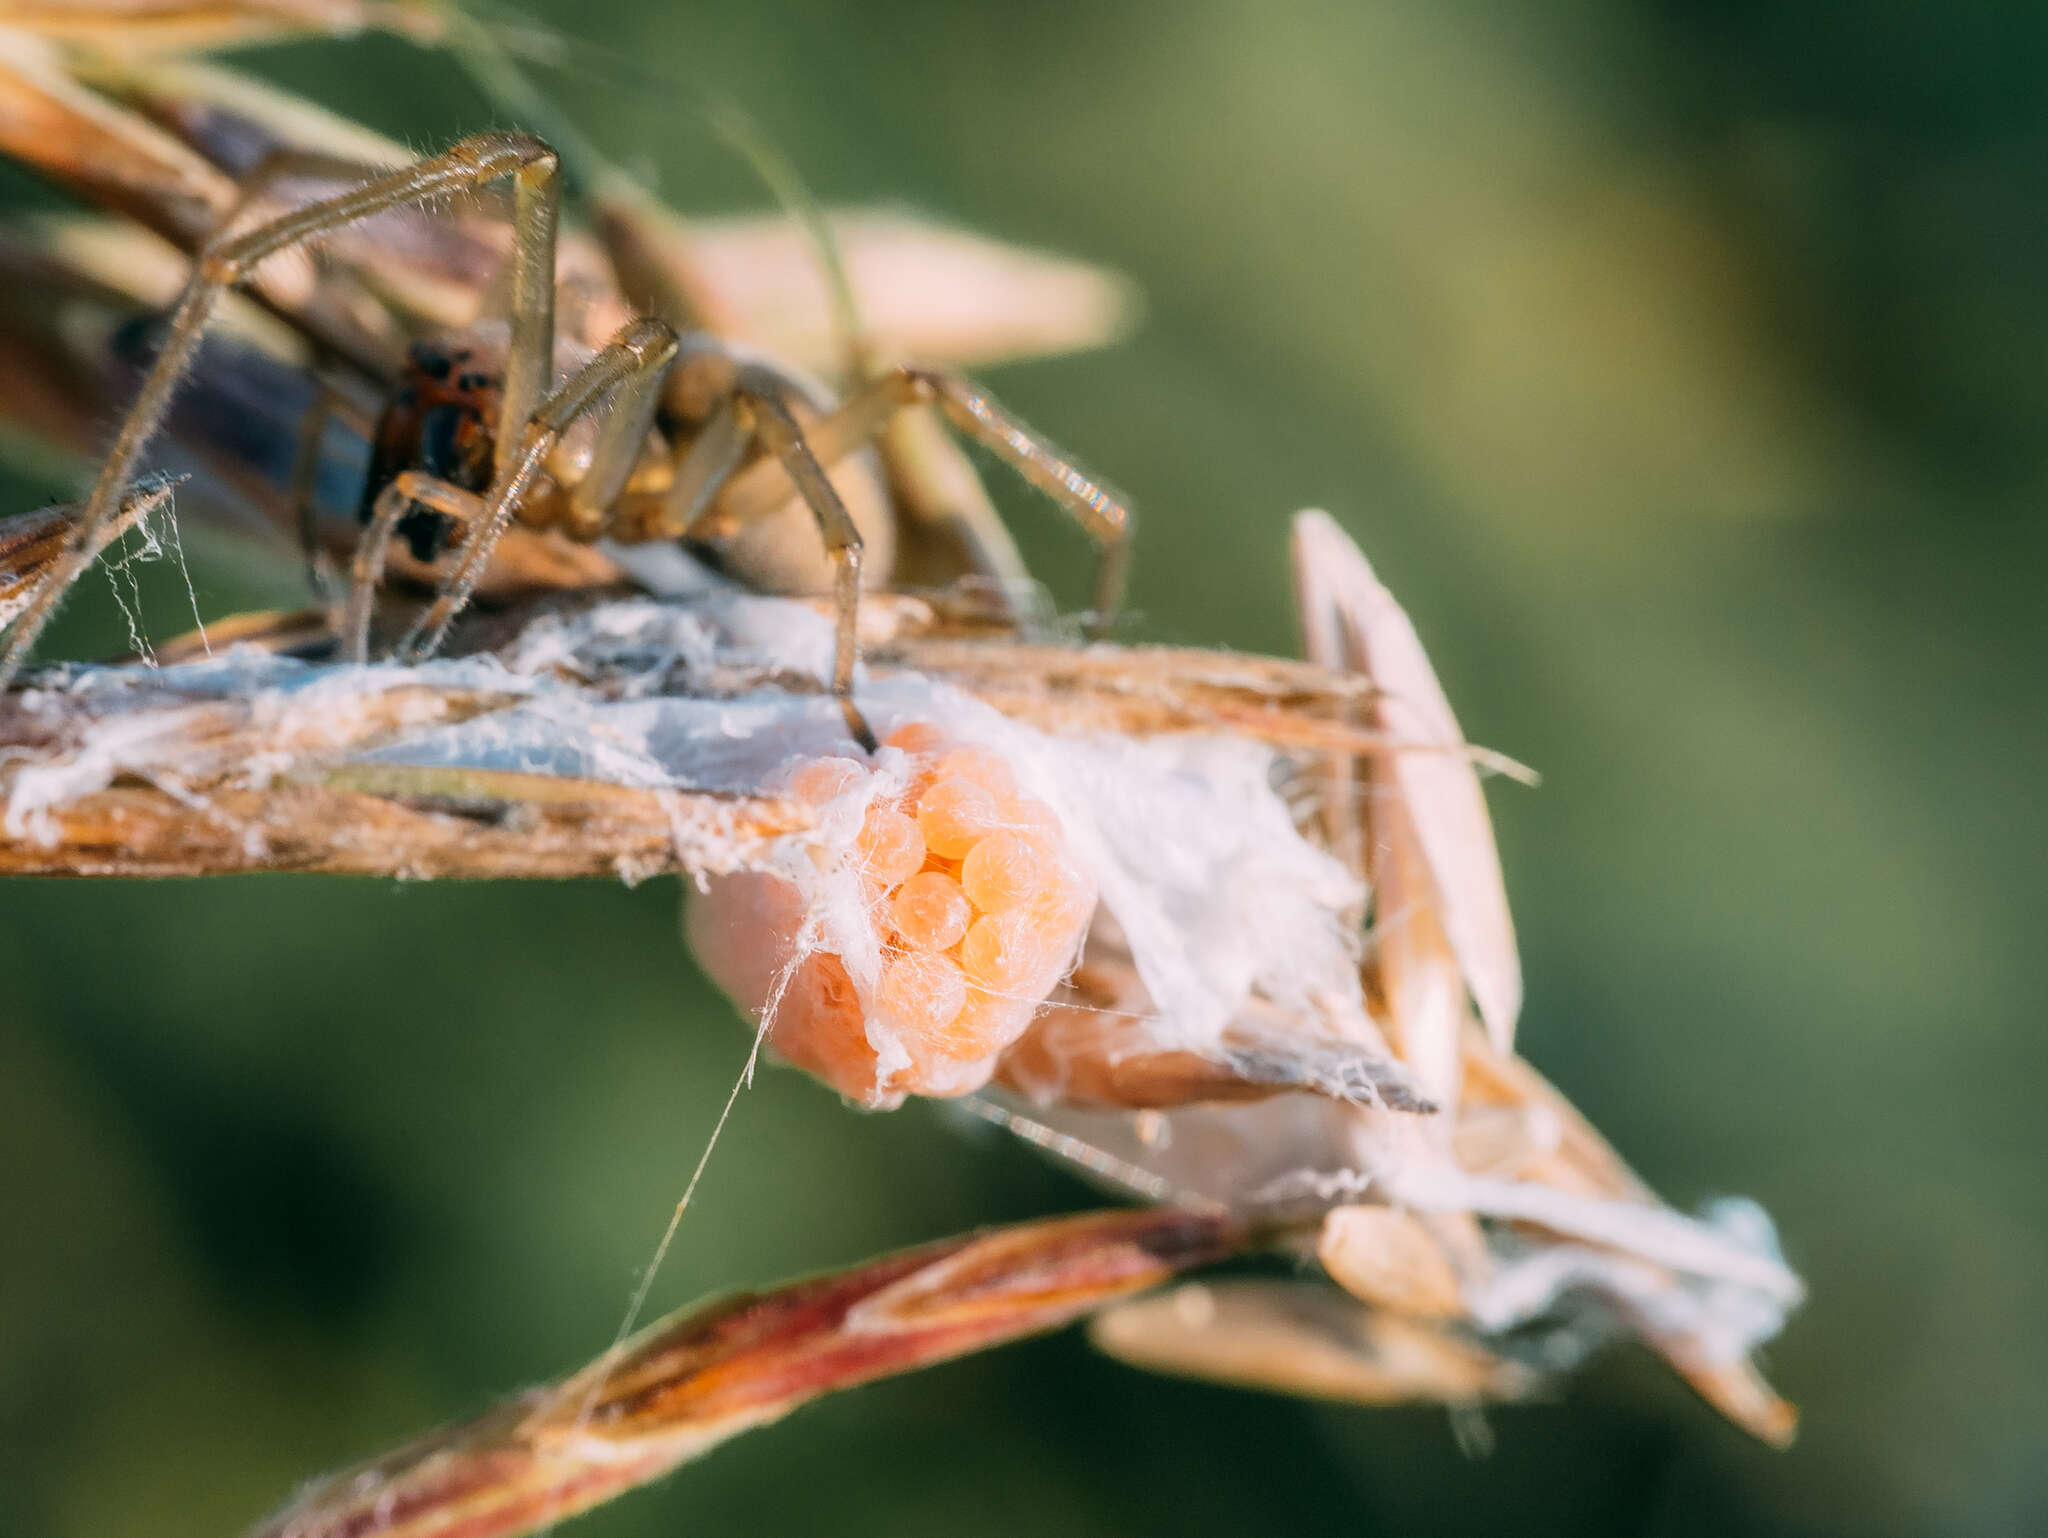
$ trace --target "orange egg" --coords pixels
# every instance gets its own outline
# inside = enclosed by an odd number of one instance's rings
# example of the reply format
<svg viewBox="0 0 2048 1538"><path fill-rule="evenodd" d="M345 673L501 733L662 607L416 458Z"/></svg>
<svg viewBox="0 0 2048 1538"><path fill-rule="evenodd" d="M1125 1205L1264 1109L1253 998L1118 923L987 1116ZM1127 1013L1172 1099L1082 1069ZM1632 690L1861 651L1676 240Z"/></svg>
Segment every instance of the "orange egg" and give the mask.
<svg viewBox="0 0 2048 1538"><path fill-rule="evenodd" d="M1055 940L1041 931L1027 911L987 914L974 920L960 944L959 960L971 983L994 994L1005 995L1021 990L1036 972L1046 969Z"/></svg>
<svg viewBox="0 0 2048 1538"><path fill-rule="evenodd" d="M960 882L945 873L926 871L908 877L890 900L888 909L897 935L911 950L944 951L959 943L974 915Z"/></svg>
<svg viewBox="0 0 2048 1538"><path fill-rule="evenodd" d="M1003 831L984 838L967 853L961 866L960 883L969 901L982 912L1003 912L1029 903L1056 880L1055 858L1040 840L1028 834Z"/></svg>
<svg viewBox="0 0 2048 1538"><path fill-rule="evenodd" d="M1034 834L1043 839L1047 845L1056 847L1063 840L1064 832L1055 813L1044 803L1032 798L1020 796L1004 806L1003 825L1006 831Z"/></svg>
<svg viewBox="0 0 2048 1538"><path fill-rule="evenodd" d="M947 738L940 728L930 722L911 722L897 728L884 738L884 745L896 748L915 758L936 754L947 746Z"/></svg>
<svg viewBox="0 0 2048 1538"><path fill-rule="evenodd" d="M790 793L797 799L811 805L820 805L833 799L858 783L868 772L864 766L849 759L834 757L810 761L797 768L790 778Z"/></svg>
<svg viewBox="0 0 2048 1538"><path fill-rule="evenodd" d="M895 807L878 804L869 808L857 841L862 861L862 873L875 888L886 893L922 868L926 857L925 839L915 821Z"/></svg>
<svg viewBox="0 0 2048 1538"><path fill-rule="evenodd" d="M817 1077L841 1094L856 1100L871 1100L877 1092L877 1054L867 1039L859 996L839 957L826 953L814 953L804 959L792 977L769 1028L769 1040L781 1057Z"/></svg>
<svg viewBox="0 0 2048 1538"><path fill-rule="evenodd" d="M1073 942L1078 943L1084 926L1094 911L1096 896L1091 884L1074 871L1055 865L1055 878L1026 904L1033 922L1049 933L1070 935Z"/></svg>
<svg viewBox="0 0 2048 1538"><path fill-rule="evenodd" d="M1008 764L994 751L983 746L970 744L953 749L938 761L935 774L940 778L960 778L982 787L1001 806L1016 798L1018 791L1016 779Z"/></svg>
<svg viewBox="0 0 2048 1538"><path fill-rule="evenodd" d="M931 1061L927 1073L938 1078L936 1070L995 1056L1021 1035L1036 1009L1030 1001L999 996L969 988L962 1008L948 1025L933 1035L926 1044L926 1055Z"/></svg>
<svg viewBox="0 0 2048 1538"><path fill-rule="evenodd" d="M883 968L876 995L877 1004L889 1021L914 1038L909 1044L915 1061L917 1038L925 1038L944 1029L958 1016L967 999L967 985L958 965L945 956L924 952L904 952L890 959Z"/></svg>
<svg viewBox="0 0 2048 1538"><path fill-rule="evenodd" d="M997 802L983 786L957 776L935 780L919 801L916 816L929 852L949 860L961 860L978 841L996 831L1002 822Z"/></svg>

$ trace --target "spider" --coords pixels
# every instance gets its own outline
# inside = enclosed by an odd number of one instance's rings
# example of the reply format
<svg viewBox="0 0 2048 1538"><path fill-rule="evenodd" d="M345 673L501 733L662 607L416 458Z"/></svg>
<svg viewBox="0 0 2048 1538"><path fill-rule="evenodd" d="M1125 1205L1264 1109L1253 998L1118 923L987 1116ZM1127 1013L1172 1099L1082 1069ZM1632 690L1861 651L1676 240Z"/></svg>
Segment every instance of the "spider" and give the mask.
<svg viewBox="0 0 2048 1538"><path fill-rule="evenodd" d="M0 689L11 682L63 595L93 561L224 295L250 280L263 262L389 210L426 206L503 181L512 185L509 324L499 367L476 366L475 350L452 344L417 347L376 431L376 454L342 627L348 654L366 660L372 603L393 535L402 531L422 557L460 547L429 605L397 643L393 656L411 662L433 656L471 596L512 520L582 541L696 540L746 527L783 507L793 490L813 516L832 567L837 639L831 687L853 739L870 752L877 744L852 695L864 539L826 469L876 437L902 409L928 405L1058 503L1100 548L1093 612L1098 625L1115 614L1132 516L1122 498L1082 472L975 385L948 371L894 365L805 425L806 382L792 369L704 332L683 332L645 315L627 322L593 355L555 383L556 246L562 196L561 156L534 135L503 132L471 136L445 151L250 225L233 216L200 248L152 364L64 544L0 653ZM303 157L282 156L269 163L242 188L242 211L255 207L274 182L303 169ZM587 446L570 453L571 430L589 423Z"/></svg>

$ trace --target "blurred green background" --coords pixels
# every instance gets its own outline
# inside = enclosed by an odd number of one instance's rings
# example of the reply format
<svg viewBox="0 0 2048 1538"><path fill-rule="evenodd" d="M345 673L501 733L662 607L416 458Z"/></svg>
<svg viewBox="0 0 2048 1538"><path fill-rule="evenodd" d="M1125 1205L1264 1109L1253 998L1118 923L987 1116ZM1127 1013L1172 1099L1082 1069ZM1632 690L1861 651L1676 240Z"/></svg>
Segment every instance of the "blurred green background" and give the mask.
<svg viewBox="0 0 2048 1538"><path fill-rule="evenodd" d="M1000 372L1005 397L1141 502L1137 635L1290 650L1283 520L1304 504L1335 511L1409 606L1472 735L1542 767L1545 787L1494 795L1531 986L1524 1047L1675 1202L1740 1190L1768 1204L1814 1294L1768 1360L1808 1420L1789 1455L1751 1446L1634 1349L1605 1355L1558 1403L1494 1412L1494 1454L1464 1457L1441 1412L1335 1409L1144 1377L1096 1358L1070 1333L824 1403L580 1524L578 1533L2015 1534L2048 1530L2048 1141L2042 1123L2043 608L2048 431L2048 13L2033 5L1488 1L1466 5L773 3L690 5L547 5L546 20L651 69L712 82L746 104L831 201L897 200L1130 272L1151 301L1144 330L1115 353ZM230 1535L314 1473L586 1359L605 1343L747 1045L677 943L675 884L434 887L281 878L204 883L0 885L0 1530L31 1535ZM1081 1187L999 1139L964 1140L923 1109L866 1117L777 1072L744 1099L655 1295L662 1306L1088 1200ZM602 50L548 81L564 111L688 210L760 201L674 96L609 79ZM252 66L424 147L490 122L490 109L434 58L379 41L251 55ZM1085 550L1025 498L1020 534L1060 593L1081 593ZM199 571L215 608L247 596L223 570ZM9 507L58 489L15 480Z"/></svg>

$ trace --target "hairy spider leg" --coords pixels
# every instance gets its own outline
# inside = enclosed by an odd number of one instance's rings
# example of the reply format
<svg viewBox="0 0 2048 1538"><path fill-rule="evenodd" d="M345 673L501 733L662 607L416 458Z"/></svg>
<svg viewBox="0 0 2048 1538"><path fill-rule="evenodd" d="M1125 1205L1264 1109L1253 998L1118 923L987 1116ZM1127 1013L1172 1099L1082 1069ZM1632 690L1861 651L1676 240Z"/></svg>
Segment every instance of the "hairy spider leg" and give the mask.
<svg viewBox="0 0 2048 1538"><path fill-rule="evenodd" d="M1121 601L1134 516L1125 498L1080 471L1072 462L973 383L946 371L895 366L869 381L811 430L808 439L817 459L828 466L880 434L900 412L934 404L957 431L988 449L1021 477L1061 506L1096 541L1100 554L1090 629L1101 632L1112 623ZM767 514L786 500L788 490L766 462L736 476L715 508L700 517L690 535L701 538Z"/></svg>
<svg viewBox="0 0 2048 1538"><path fill-rule="evenodd" d="M300 422L288 489L288 504L310 587L323 603L334 602L333 573L318 541L316 486L329 423L354 416L347 399L335 387L320 364L334 356L316 319L307 334L317 349L314 398ZM233 210L221 223L222 232L233 230L279 183L298 178L315 178L346 187L377 176L388 168L302 148L282 147L271 150L242 178ZM367 292L351 282L351 297L367 297ZM362 306L351 306L351 314L361 317ZM324 282L336 282L339 275L329 275Z"/></svg>
<svg viewBox="0 0 2048 1538"><path fill-rule="evenodd" d="M836 626L833 690L853 738L870 754L878 750L877 740L852 699L853 672L857 655L858 610L863 541L851 515L813 451L783 395L783 387L770 370L752 366L740 369L736 395L743 412L751 415L754 432L798 490L817 521L826 551L833 564Z"/></svg>
<svg viewBox="0 0 2048 1538"><path fill-rule="evenodd" d="M374 501L372 517L357 540L351 568L350 587L341 628L345 658L356 664L368 663L369 635L376 589L382 579L390 541L398 523L416 507L422 506L457 522L466 538L484 522L484 498L419 470L405 470L384 486Z"/></svg>

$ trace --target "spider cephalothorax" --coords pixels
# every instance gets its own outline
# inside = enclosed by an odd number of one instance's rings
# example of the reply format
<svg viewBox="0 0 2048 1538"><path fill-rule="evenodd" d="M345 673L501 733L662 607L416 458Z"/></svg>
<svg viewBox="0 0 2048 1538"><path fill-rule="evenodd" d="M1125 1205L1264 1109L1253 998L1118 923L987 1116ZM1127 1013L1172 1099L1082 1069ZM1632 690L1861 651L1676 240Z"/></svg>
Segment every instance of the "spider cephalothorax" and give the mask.
<svg viewBox="0 0 2048 1538"><path fill-rule="evenodd" d="M403 471L418 470L473 494L489 488L496 445L492 427L502 408L502 377L493 360L482 359L474 347L422 340L411 345L402 379L379 419L373 439L371 464L359 512L363 523L370 522L378 495ZM456 530L452 518L417 506L399 521L396 531L418 561L433 561L447 549Z"/></svg>

